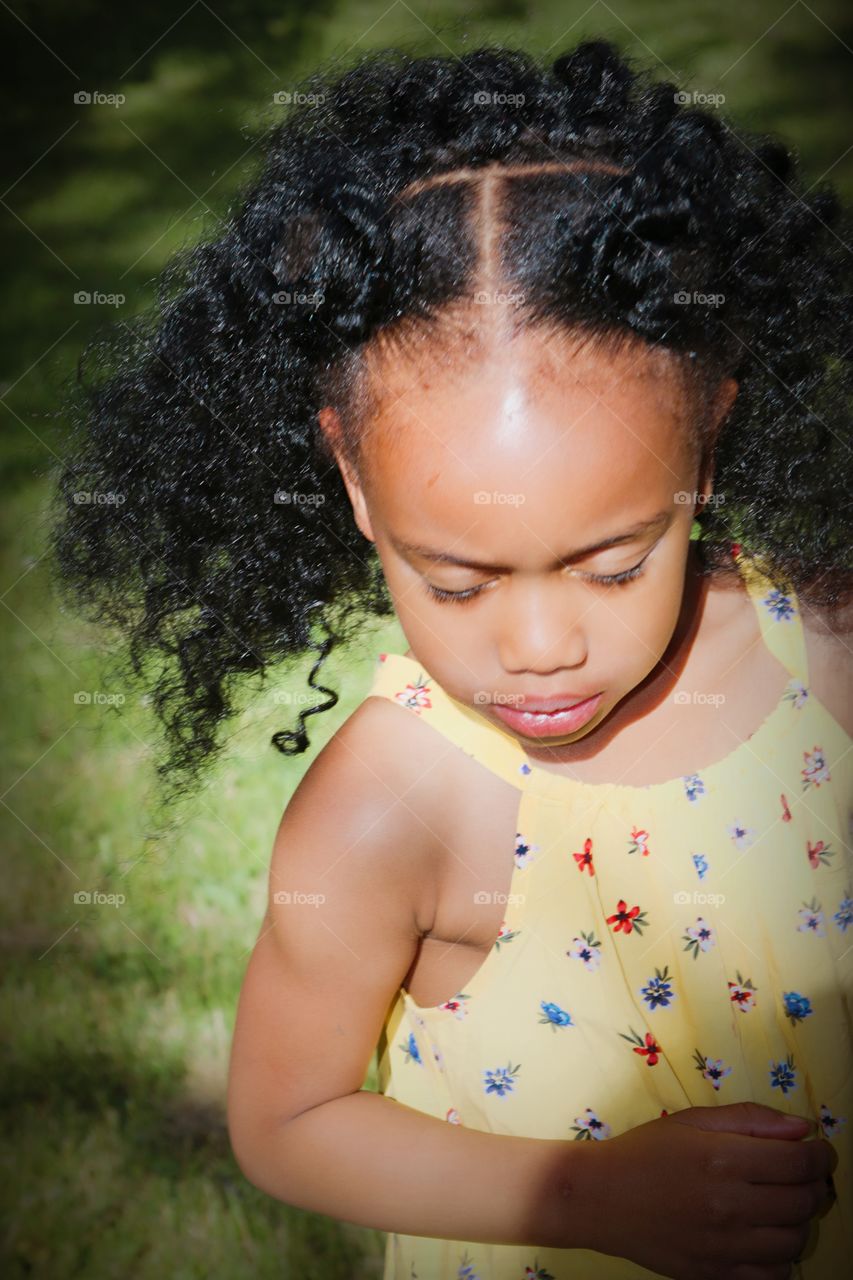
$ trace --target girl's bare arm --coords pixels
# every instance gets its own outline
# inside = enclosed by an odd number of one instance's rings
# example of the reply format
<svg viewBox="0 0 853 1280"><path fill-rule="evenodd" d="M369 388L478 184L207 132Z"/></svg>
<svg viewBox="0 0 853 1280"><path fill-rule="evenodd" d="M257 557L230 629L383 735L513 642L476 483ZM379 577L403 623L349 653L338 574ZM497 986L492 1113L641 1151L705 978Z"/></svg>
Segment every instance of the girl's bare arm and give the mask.
<svg viewBox="0 0 853 1280"><path fill-rule="evenodd" d="M370 699L340 730L308 770L282 818L271 860L268 909L248 967L240 997L229 1072L228 1121L234 1155L247 1178L270 1195L293 1205L382 1230L451 1239L545 1245L585 1240L581 1173L589 1154L581 1144L483 1133L438 1119L362 1087L387 1011L415 957L421 930L417 918L428 906L435 876L436 816L424 822L417 816L441 812L427 802L427 787L437 792L439 779L419 753L425 741L394 708Z"/></svg>

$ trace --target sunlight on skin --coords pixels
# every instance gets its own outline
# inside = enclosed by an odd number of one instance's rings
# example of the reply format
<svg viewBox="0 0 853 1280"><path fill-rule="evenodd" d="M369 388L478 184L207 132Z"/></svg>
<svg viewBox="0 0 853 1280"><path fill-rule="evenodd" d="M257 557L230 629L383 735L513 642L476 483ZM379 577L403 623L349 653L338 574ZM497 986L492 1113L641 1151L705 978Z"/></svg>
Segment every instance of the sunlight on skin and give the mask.
<svg viewBox="0 0 853 1280"><path fill-rule="evenodd" d="M362 475L354 474L336 444L339 421L333 408L324 408L318 417L341 468L359 530L376 545L393 603L412 654L450 695L506 729L490 703L520 694L535 698L569 693L572 701L604 691L593 719L571 734L541 742L516 733L529 755L561 762L584 756L661 699L674 684L707 595L707 581L697 575L689 537L699 495L710 496L713 486L689 447L683 390L664 357L635 346L614 356L528 331L499 343L483 358L456 372L431 360L382 362L377 371L382 393L366 439ZM575 554L663 512L663 523L617 546ZM438 562L402 548L403 541L488 565L483 569ZM425 583L450 591L485 588L464 603L434 599ZM720 386L714 416L721 423L737 392L731 379ZM588 574L615 575L642 563L640 576L618 585L590 582ZM554 562L573 556L568 567Z"/></svg>

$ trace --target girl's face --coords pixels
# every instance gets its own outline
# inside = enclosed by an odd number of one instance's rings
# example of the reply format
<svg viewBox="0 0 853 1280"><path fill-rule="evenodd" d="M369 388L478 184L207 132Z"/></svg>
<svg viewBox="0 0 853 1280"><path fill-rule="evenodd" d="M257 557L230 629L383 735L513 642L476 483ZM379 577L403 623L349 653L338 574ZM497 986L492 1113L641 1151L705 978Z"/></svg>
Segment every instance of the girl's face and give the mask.
<svg viewBox="0 0 853 1280"><path fill-rule="evenodd" d="M338 458L360 531L375 543L393 603L412 653L445 691L529 745L549 749L587 737L657 665L675 631L684 595L690 528L699 501L711 493L710 479L701 478L687 438L686 408L679 382L662 354L635 347L616 356L579 350L567 340L525 331L460 376L435 360L381 365L381 397L364 448L363 475L353 474L336 444L337 419L333 409L322 409L319 420ZM550 699L560 707L599 696L571 718L518 720L521 702ZM727 381L718 397L718 422L730 406L737 385Z"/></svg>

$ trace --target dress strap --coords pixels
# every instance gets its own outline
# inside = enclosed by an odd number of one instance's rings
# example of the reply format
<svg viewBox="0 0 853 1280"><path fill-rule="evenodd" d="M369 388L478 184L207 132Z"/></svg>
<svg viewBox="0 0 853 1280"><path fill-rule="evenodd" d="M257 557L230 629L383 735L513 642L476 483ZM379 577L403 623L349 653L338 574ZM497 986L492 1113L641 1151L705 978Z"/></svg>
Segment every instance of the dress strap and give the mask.
<svg viewBox="0 0 853 1280"><path fill-rule="evenodd" d="M487 722L476 712L454 699L441 688L418 661L405 655L393 653L379 653L373 680L366 696L380 696L396 702L427 723L473 758L520 790L527 790L526 758L520 746L513 737L498 726Z"/></svg>
<svg viewBox="0 0 853 1280"><path fill-rule="evenodd" d="M784 593L775 585L768 566L758 555L750 552L740 544L733 543L732 553L756 610L764 642L789 672L807 688L809 684L808 660L800 604L793 588Z"/></svg>

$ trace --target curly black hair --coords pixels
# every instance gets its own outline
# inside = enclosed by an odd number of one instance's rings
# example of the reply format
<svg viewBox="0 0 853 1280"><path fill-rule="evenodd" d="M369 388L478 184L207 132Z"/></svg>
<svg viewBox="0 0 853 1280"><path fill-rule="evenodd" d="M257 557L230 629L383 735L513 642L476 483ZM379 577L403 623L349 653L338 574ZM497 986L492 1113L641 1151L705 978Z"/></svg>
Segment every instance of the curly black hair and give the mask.
<svg viewBox="0 0 853 1280"><path fill-rule="evenodd" d="M317 422L318 409L332 403L342 417L347 450L356 461L369 410L367 357L388 342L404 350L426 332L441 331L481 287L485 233L495 282L520 298L513 322L616 344L639 341L675 360L694 390L699 438L710 391L724 375L738 379L739 393L711 450L716 501L697 514L702 572L731 574L733 539L764 557L779 582L816 608L836 609L850 600L851 214L830 184L806 190L793 149L775 137L741 131L627 58L608 40L585 40L547 65L525 51L487 44L458 58L385 50L306 78L285 118L263 129L262 171L244 185L219 237L178 251L159 278L159 313L136 318L86 346L68 396L72 444L56 485L51 537L57 587L78 608L129 636L129 670L138 678L150 656L164 659L156 678L147 677L168 750L156 769L177 795L222 747L217 730L234 712L235 680L316 650L308 685L328 696L271 739L285 755L307 749L306 717L335 706L337 694L314 680L332 645L349 642L366 620L394 612L377 556L356 528L342 478ZM480 202L487 173L491 178L487 219Z"/></svg>

